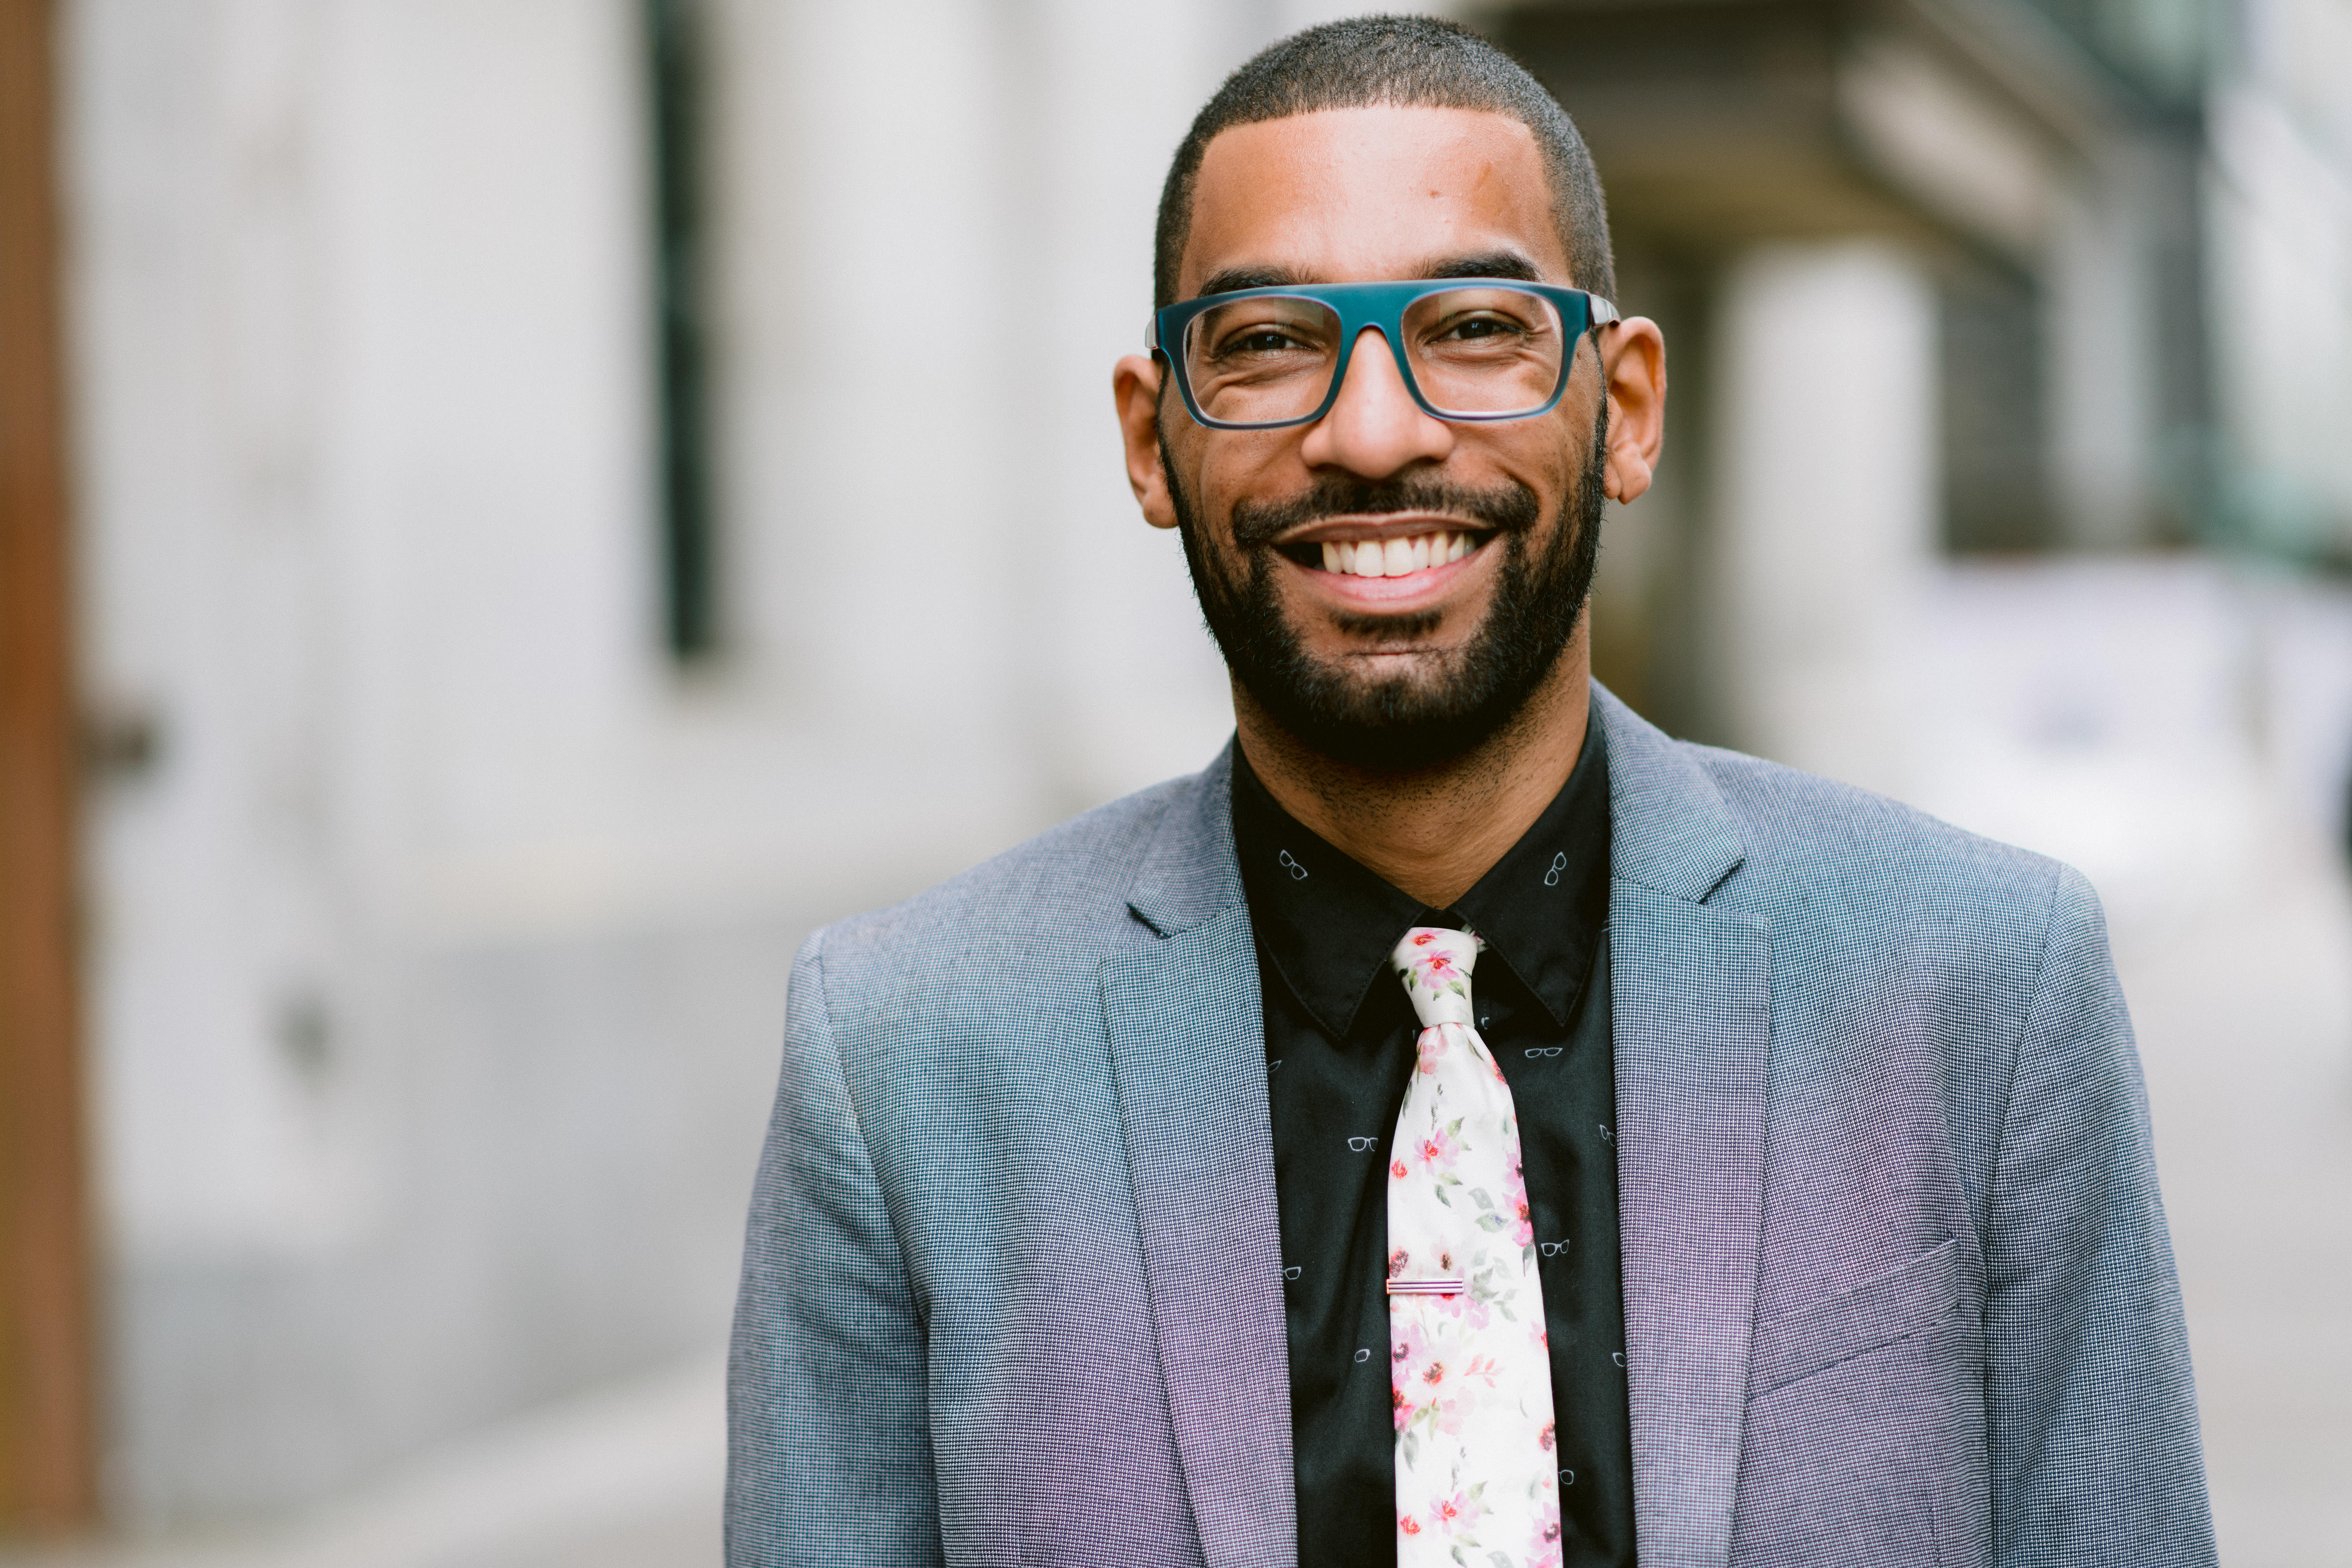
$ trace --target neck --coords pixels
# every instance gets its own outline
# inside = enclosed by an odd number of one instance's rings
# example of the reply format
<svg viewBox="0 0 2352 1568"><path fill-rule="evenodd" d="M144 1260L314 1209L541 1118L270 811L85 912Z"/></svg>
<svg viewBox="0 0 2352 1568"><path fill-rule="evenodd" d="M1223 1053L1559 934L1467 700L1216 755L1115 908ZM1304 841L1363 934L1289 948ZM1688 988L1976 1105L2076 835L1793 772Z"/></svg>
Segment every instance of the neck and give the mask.
<svg viewBox="0 0 2352 1568"><path fill-rule="evenodd" d="M1550 675L1515 718L1475 749L1425 769L1404 773L1377 772L1342 763L1307 747L1276 723L1241 686L1234 688L1239 743L1251 767L1274 799L1297 821L1405 893L1436 909L1451 906L1516 844L1562 788L1580 754L1590 717L1590 660L1585 625L1581 624Z"/></svg>

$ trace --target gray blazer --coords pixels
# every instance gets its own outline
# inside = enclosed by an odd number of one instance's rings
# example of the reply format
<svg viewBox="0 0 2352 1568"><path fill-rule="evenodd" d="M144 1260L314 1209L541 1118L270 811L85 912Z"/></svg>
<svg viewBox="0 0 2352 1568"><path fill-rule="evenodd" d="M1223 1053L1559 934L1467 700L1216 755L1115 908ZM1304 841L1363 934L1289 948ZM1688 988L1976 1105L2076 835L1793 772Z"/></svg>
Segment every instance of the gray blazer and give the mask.
<svg viewBox="0 0 2352 1568"><path fill-rule="evenodd" d="M1867 795L1738 755L1672 742L1596 687L1612 785L1612 947L1625 1310L1639 1556L1645 1565L2165 1564L2214 1562L2182 1310L2153 1167L2141 1075L2095 896L2078 873ZM782 1563L1287 1564L1297 1542L1285 1321L1257 967L1229 824L1230 752L1208 769L1092 812L903 905L819 931L793 969L780 1091L754 1195L731 1359L727 1549L733 1568Z"/></svg>

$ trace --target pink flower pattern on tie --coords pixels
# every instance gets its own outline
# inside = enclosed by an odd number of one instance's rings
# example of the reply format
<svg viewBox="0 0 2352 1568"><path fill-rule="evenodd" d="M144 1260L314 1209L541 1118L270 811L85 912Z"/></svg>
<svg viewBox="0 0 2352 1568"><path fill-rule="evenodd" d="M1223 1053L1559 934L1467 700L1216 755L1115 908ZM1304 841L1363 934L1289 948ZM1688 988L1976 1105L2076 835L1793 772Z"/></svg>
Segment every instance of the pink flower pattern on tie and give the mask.
<svg viewBox="0 0 2352 1568"><path fill-rule="evenodd" d="M1498 1066L1475 1030L1470 978L1482 942L1474 932L1416 927L1399 943L1392 959L1423 1027L1392 1144L1388 1198L1391 1282L1458 1280L1461 1288L1441 1294L1390 1294L1399 1568L1472 1563L1496 1568L1557 1568L1560 1561L1558 1476L1548 1342L1513 1101Z"/></svg>

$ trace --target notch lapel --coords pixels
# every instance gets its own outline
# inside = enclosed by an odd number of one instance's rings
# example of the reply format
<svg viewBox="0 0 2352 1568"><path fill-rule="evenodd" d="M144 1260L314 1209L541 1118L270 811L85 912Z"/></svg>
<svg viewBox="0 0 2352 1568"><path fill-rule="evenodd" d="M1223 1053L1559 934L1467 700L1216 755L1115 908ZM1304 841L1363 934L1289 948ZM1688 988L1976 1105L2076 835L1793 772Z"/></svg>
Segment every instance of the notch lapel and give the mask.
<svg viewBox="0 0 2352 1568"><path fill-rule="evenodd" d="M1160 937L1104 962L1100 981L1169 1408L1205 1560L1212 1568L1286 1568L1296 1562L1295 1484L1279 1234L1256 953L1232 847L1229 754L1205 773L1195 799L1172 805L1138 879L1130 907Z"/></svg>
<svg viewBox="0 0 2352 1568"><path fill-rule="evenodd" d="M1596 686L1594 713L1606 724L1612 784L1612 972L1620 1200L1638 1553L1649 1568L1721 1568L1728 1560L1747 1392L1760 1228L1770 1038L1770 935L1762 921L1706 902L1744 858L1728 810L1710 779L1675 744Z"/></svg>

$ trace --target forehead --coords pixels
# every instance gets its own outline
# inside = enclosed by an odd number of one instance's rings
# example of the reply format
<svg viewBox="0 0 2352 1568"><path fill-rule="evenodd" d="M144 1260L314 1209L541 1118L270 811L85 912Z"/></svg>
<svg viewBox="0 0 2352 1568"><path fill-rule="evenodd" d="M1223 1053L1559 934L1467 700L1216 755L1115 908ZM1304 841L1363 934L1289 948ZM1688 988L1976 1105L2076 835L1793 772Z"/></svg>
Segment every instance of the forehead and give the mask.
<svg viewBox="0 0 2352 1568"><path fill-rule="evenodd" d="M1515 118L1486 110L1381 105L1319 111L1228 128L1208 144L1195 182L1190 230L1179 273L1178 296L1190 298L1211 275L1235 268L1277 268L1302 282L1416 278L1450 257L1517 250L1549 281L1571 283L1541 156L1531 131Z"/></svg>

